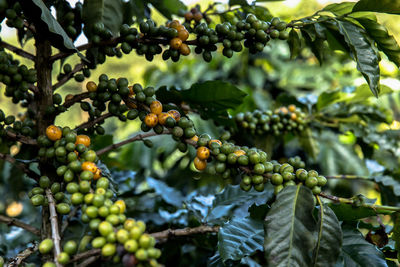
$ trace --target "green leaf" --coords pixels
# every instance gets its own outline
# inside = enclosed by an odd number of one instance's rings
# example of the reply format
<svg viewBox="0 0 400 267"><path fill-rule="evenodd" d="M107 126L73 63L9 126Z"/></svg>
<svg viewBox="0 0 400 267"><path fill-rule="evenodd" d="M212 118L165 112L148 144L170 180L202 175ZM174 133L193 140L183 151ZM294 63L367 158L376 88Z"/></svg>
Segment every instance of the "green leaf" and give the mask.
<svg viewBox="0 0 400 267"><path fill-rule="evenodd" d="M295 29L292 29L289 34L288 44L290 49L291 60L297 57L300 51L301 45L301 41L299 35Z"/></svg>
<svg viewBox="0 0 400 267"><path fill-rule="evenodd" d="M378 49L385 53L386 56L400 68L400 47L397 42L395 38L391 35L389 35L388 30L384 26L373 20L368 19L364 18L357 18L357 21L365 28L367 32L373 39L376 42Z"/></svg>
<svg viewBox="0 0 400 267"><path fill-rule="evenodd" d="M316 243L314 233L316 225L312 215L314 207L314 198L310 189L304 186L299 185L297 186L289 186L283 189L278 195L276 200L273 204L265 219L265 229L266 233L264 249L269 266L311 266L312 262L311 255Z"/></svg>
<svg viewBox="0 0 400 267"><path fill-rule="evenodd" d="M378 53L375 48L366 35L365 30L359 27L352 23L345 21L337 21L338 23L340 33L343 35L346 42L350 48L351 53L350 54L357 64L357 68L362 74L366 80L373 94L377 97L380 89L379 80L380 77Z"/></svg>
<svg viewBox="0 0 400 267"><path fill-rule="evenodd" d="M330 266L334 266L339 256L342 242L342 237L341 228L338 220L335 214L328 206L324 205L320 202L321 206L319 212L318 231L318 235L317 244L313 256L313 266L323 267Z"/></svg>
<svg viewBox="0 0 400 267"><path fill-rule="evenodd" d="M392 177L385 175L383 176L374 176L373 178L375 182L383 185L383 186L391 188L395 196L398 197L400 196L400 182L399 182Z"/></svg>
<svg viewBox="0 0 400 267"><path fill-rule="evenodd" d="M145 180L149 186L149 187L154 188L154 189L157 194L157 195L161 196L163 200L167 203L175 206L176 207L180 208L182 205L184 198L181 192L172 187L168 186L165 182L149 177Z"/></svg>
<svg viewBox="0 0 400 267"><path fill-rule="evenodd" d="M91 29L94 24L99 22L103 23L106 29L110 30L115 37L119 32L120 28L123 22L123 12L124 14L123 6L123 2L120 0L85 0L83 5L82 18L85 25L85 34L91 35L90 34Z"/></svg>
<svg viewBox="0 0 400 267"><path fill-rule="evenodd" d="M387 267L384 254L373 245L367 242L359 231L348 227L343 227L343 243L342 247L341 258L337 264L339 264L338 266L364 267L366 266L383 267Z"/></svg>
<svg viewBox="0 0 400 267"><path fill-rule="evenodd" d="M321 11L328 11L338 16L341 16L345 14L351 13L353 8L355 4L354 2L344 2L342 3L337 3L331 4L323 8Z"/></svg>
<svg viewBox="0 0 400 267"><path fill-rule="evenodd" d="M299 141L302 147L306 152L306 153L310 155L311 157L316 158L320 151L320 149L318 143L315 139L312 132L311 128L308 128L308 127L303 131L301 132L298 138L299 138Z"/></svg>
<svg viewBox="0 0 400 267"><path fill-rule="evenodd" d="M237 5L242 6L248 6L248 4L246 0L229 0L228 4L231 6Z"/></svg>
<svg viewBox="0 0 400 267"><path fill-rule="evenodd" d="M329 206L334 212L339 220L342 221L351 221L369 217L377 215L376 214L376 212L372 209L364 207L352 207L354 206L348 204L344 204L330 203Z"/></svg>
<svg viewBox="0 0 400 267"><path fill-rule="evenodd" d="M218 235L218 250L223 261L229 260L239 260L244 257L254 254L258 250L263 250L264 234L263 222L260 220L255 220L248 218L239 218L235 217L225 224L221 226Z"/></svg>
<svg viewBox="0 0 400 267"><path fill-rule="evenodd" d="M180 10L184 10L188 9L186 7L181 1L177 0L148 0L148 2L152 4L158 11L168 19L172 19L172 15L176 15L178 14Z"/></svg>
<svg viewBox="0 0 400 267"><path fill-rule="evenodd" d="M75 46L62 27L53 16L43 1L39 0L34 0L30 1L21 1L21 5L24 11L25 16L27 16L29 20L34 23L38 32L44 36L48 36L48 38L53 46L61 50L76 50Z"/></svg>
<svg viewBox="0 0 400 267"><path fill-rule="evenodd" d="M394 214L393 218L394 224L393 229L393 233L391 237L395 242L395 249L398 250L400 249L400 213L398 212Z"/></svg>
<svg viewBox="0 0 400 267"><path fill-rule="evenodd" d="M184 101L199 108L203 107L210 113L231 108L233 109L239 106L243 101L243 99L247 94L242 91L232 84L225 82L216 80L214 81L208 81L200 83L196 83L192 85L190 89L181 91L181 94Z"/></svg>
<svg viewBox="0 0 400 267"><path fill-rule="evenodd" d="M396 14L400 14L400 1L398 0L361 0L357 2L352 11L354 12L359 11L369 11L385 13Z"/></svg>

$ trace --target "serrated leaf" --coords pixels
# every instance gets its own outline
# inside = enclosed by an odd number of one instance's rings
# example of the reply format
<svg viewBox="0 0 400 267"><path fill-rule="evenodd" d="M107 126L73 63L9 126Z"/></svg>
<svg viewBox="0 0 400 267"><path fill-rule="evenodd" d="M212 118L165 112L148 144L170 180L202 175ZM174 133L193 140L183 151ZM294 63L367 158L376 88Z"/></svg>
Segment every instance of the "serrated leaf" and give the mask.
<svg viewBox="0 0 400 267"><path fill-rule="evenodd" d="M44 36L48 36L48 38L53 46L61 50L76 50L75 46L64 30L61 26L53 16L43 1L39 0L33 0L31 1L22 1L21 5L24 11L25 16L27 16L31 22L34 22L37 31Z"/></svg>
<svg viewBox="0 0 400 267"><path fill-rule="evenodd" d="M385 53L386 56L400 68L400 47L397 42L395 38L391 35L389 35L388 31L385 26L381 25L376 21L364 18L357 18L357 21L365 28L367 32L373 39L376 42L378 49Z"/></svg>
<svg viewBox="0 0 400 267"><path fill-rule="evenodd" d="M180 10L184 10L188 9L186 7L181 1L177 0L148 0L148 2L152 4L154 8L155 8L163 15L168 19L172 19L172 15L176 15L178 14Z"/></svg>
<svg viewBox="0 0 400 267"><path fill-rule="evenodd" d="M357 2L353 8L352 12L361 11L368 11L385 13L396 14L400 14L400 1L398 0L361 0Z"/></svg>
<svg viewBox="0 0 400 267"><path fill-rule="evenodd" d="M99 22L103 23L106 29L110 30L115 37L118 34L123 21L123 2L120 0L85 0L83 6L82 15L82 19L85 25L85 34L90 36L90 32L93 25Z"/></svg>
<svg viewBox="0 0 400 267"><path fill-rule="evenodd" d="M353 207L352 205L346 204L342 204L330 203L329 206L334 212L339 220L342 221L347 221L358 220L364 218L370 217L376 215L376 212L372 209L364 207Z"/></svg>
<svg viewBox="0 0 400 267"><path fill-rule="evenodd" d="M345 2L341 3L337 3L331 4L323 8L322 11L327 11L331 12L336 15L339 16L346 14L351 13L353 8L355 4L354 2Z"/></svg>
<svg viewBox="0 0 400 267"><path fill-rule="evenodd" d="M218 234L218 250L223 261L229 260L239 260L244 257L254 254L258 250L263 250L264 234L263 222L260 220L255 220L248 218L240 218L234 217L233 219L222 226L221 227Z"/></svg>
<svg viewBox="0 0 400 267"><path fill-rule="evenodd" d="M266 254L266 258L270 266L274 266L278 267L285 266L311 266L312 262L311 255L316 243L314 235L316 224L312 214L314 207L314 202L311 190L304 186L299 185L297 186L289 186L283 189L278 195L276 200L272 205L265 219L265 228L266 234L264 246L264 250Z"/></svg>
<svg viewBox="0 0 400 267"><path fill-rule="evenodd" d="M301 46L301 41L299 35L295 29L292 29L289 34L288 45L289 45L291 58L292 59L296 58L298 56Z"/></svg>
<svg viewBox="0 0 400 267"><path fill-rule="evenodd" d="M343 227L343 243L342 248L341 257L338 262L339 266L360 267L370 266L379 267L387 267L384 254L373 245L367 242L358 230L347 227Z"/></svg>
<svg viewBox="0 0 400 267"><path fill-rule="evenodd" d="M317 244L313 254L313 266L324 267L330 266L334 266L337 260L340 253L342 241L342 234L340 225L338 220L334 212L326 205L324 205L320 201L321 206L319 211L318 230L318 235Z"/></svg>
<svg viewBox="0 0 400 267"><path fill-rule="evenodd" d="M362 74L366 80L373 94L377 97L379 93L380 89L379 80L380 77L378 53L373 45L367 37L364 29L361 28L352 23L345 21L338 21L339 31L344 37L346 42L350 48L351 53L350 54L357 64L357 68Z"/></svg>

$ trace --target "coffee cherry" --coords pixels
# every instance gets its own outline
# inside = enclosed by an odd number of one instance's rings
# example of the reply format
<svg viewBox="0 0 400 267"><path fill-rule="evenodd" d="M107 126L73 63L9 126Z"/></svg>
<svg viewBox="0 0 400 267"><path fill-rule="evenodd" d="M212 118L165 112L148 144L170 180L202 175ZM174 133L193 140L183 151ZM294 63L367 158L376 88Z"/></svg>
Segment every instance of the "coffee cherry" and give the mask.
<svg viewBox="0 0 400 267"><path fill-rule="evenodd" d="M144 122L148 127L152 128L156 126L158 122L158 118L156 114L152 113L150 113L145 117Z"/></svg>
<svg viewBox="0 0 400 267"><path fill-rule="evenodd" d="M52 141L56 141L60 139L61 139L62 135L62 131L58 127L54 125L51 125L46 128L46 134L47 138L48 138Z"/></svg>
<svg viewBox="0 0 400 267"><path fill-rule="evenodd" d="M177 50L181 47L182 43L182 40L180 38L176 37L172 39L171 38L170 44L170 48L176 50Z"/></svg>
<svg viewBox="0 0 400 267"><path fill-rule="evenodd" d="M64 264L68 263L68 262L70 258L68 254L69 253L63 252L62 252L58 255L57 260L58 262L62 264Z"/></svg>
<svg viewBox="0 0 400 267"><path fill-rule="evenodd" d="M56 209L59 214L64 215L69 213L70 211L70 206L68 204L64 203L60 203L56 205Z"/></svg>
<svg viewBox="0 0 400 267"><path fill-rule="evenodd" d="M197 170L201 171L205 169L207 165L207 162L204 160L199 159L201 158L195 157L194 161L194 165Z"/></svg>
<svg viewBox="0 0 400 267"><path fill-rule="evenodd" d="M104 221L100 223L98 230L101 235L105 237L109 235L113 230L113 228L112 224L107 221Z"/></svg>
<svg viewBox="0 0 400 267"><path fill-rule="evenodd" d="M54 244L52 239L44 239L39 245L39 251L41 254L45 254L50 253L50 252L53 248Z"/></svg>
<svg viewBox="0 0 400 267"><path fill-rule="evenodd" d="M103 257L108 257L114 255L116 252L116 246L117 245L108 243L106 244L102 247L102 251L101 252Z"/></svg>
<svg viewBox="0 0 400 267"><path fill-rule="evenodd" d="M318 179L316 177L312 176L311 177L309 176L305 181L305 185L311 189L312 188L315 186L317 186L318 182Z"/></svg>

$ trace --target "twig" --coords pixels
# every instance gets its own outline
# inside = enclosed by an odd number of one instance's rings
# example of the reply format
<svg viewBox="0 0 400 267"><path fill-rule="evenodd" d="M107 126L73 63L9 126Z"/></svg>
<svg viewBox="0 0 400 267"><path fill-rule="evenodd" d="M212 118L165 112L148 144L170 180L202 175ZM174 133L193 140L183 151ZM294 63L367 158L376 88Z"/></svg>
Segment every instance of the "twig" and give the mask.
<svg viewBox="0 0 400 267"><path fill-rule="evenodd" d="M66 100L63 105L66 108L68 108L75 104L75 103L80 102L80 101L89 97L89 92L85 92L80 94L75 95L70 99Z"/></svg>
<svg viewBox="0 0 400 267"><path fill-rule="evenodd" d="M78 254L73 257L69 262L69 263L79 261L79 260L87 258L93 256L100 255L101 253L101 249L92 249Z"/></svg>
<svg viewBox="0 0 400 267"><path fill-rule="evenodd" d="M220 227L221 226L207 226L203 225L205 226L200 226L192 228L189 227L181 229L169 229L159 232L151 233L151 235L155 238L159 240L162 239L167 239L171 237L184 236L188 236L196 234L215 233L219 231Z"/></svg>
<svg viewBox="0 0 400 267"><path fill-rule="evenodd" d="M38 174L31 170L30 170L28 165L21 162L18 162L17 159L16 159L8 154L4 154L0 153L0 159L2 159L11 163L12 164L13 164L23 171L25 173L31 178L35 180L37 180L41 177Z"/></svg>
<svg viewBox="0 0 400 267"><path fill-rule="evenodd" d="M9 261L8 267L20 266L22 262L36 251L38 250L38 243L34 243L33 246L27 248L17 254L13 259Z"/></svg>
<svg viewBox="0 0 400 267"><path fill-rule="evenodd" d="M76 266L79 267L85 267L89 265L94 262L100 258L100 255L96 255L98 256L93 256L88 258L78 265Z"/></svg>
<svg viewBox="0 0 400 267"><path fill-rule="evenodd" d="M61 240L59 232L58 218L55 206L55 202L54 198L50 189L46 189L46 196L48 200L49 206L50 216L50 220L52 233L52 237L54 244L54 260L57 266L58 267L62 266L62 265L58 263L57 259L59 254L61 253L61 249L60 242Z"/></svg>
<svg viewBox="0 0 400 267"><path fill-rule="evenodd" d="M37 141L33 139L23 135L9 131L6 130L6 133L8 137L12 139L20 142L25 144L32 145L37 145Z"/></svg>
<svg viewBox="0 0 400 267"><path fill-rule="evenodd" d="M134 136L118 143L113 144L103 148L97 151L96 153L98 156L108 152L112 150L116 149L126 144L134 142L139 140L143 140L145 138L160 135L164 134L168 134L171 132L167 130L164 130L162 133L158 134L154 132L142 133Z"/></svg>
<svg viewBox="0 0 400 267"><path fill-rule="evenodd" d="M90 120L77 126L75 129L76 130L82 129L89 128L95 125L99 122L113 116L113 114L109 113L107 113L93 120Z"/></svg>
<svg viewBox="0 0 400 267"><path fill-rule="evenodd" d="M35 60L35 56L32 54L22 49L16 47L10 44L3 41L0 41L0 46L15 53L16 54L28 59L32 60L33 61Z"/></svg>
<svg viewBox="0 0 400 267"><path fill-rule="evenodd" d="M331 179L346 179L357 180L361 180L365 181L374 182L372 179L366 176L350 175L336 175L332 176L327 175L329 176L325 176L326 178Z"/></svg>
<svg viewBox="0 0 400 267"><path fill-rule="evenodd" d="M61 227L61 233L62 235L67 228L69 223L69 222L76 214L78 210L78 207L74 207L72 210L65 219Z"/></svg>
<svg viewBox="0 0 400 267"><path fill-rule="evenodd" d="M84 64L82 63L80 63L76 65L73 70L61 78L57 83L52 86L53 91L60 87L70 80L73 76L76 73L82 70L84 66Z"/></svg>
<svg viewBox="0 0 400 267"><path fill-rule="evenodd" d="M0 222L3 223L7 224L9 226L15 226L21 228L34 234L38 236L40 235L40 230L36 228L17 219L9 217L2 215L0 215Z"/></svg>
<svg viewBox="0 0 400 267"><path fill-rule="evenodd" d="M361 204L356 203L353 199L345 198L329 195L323 192L322 192L318 195L322 197L330 200L337 203L349 204L353 205L353 204L358 206L361 207L369 208L374 210L378 213L386 214L400 211L400 207L388 206L371 204L367 203L359 203Z"/></svg>

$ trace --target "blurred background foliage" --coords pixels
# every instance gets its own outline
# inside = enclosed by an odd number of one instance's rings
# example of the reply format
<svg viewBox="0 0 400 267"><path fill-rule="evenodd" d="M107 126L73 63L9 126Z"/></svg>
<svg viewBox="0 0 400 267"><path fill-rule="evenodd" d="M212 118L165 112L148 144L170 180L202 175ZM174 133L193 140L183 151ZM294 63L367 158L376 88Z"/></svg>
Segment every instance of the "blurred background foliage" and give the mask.
<svg viewBox="0 0 400 267"><path fill-rule="evenodd" d="M232 83L248 94L237 109L228 111L232 115L254 109L275 109L283 105L296 104L308 115L309 127L300 137L290 134L277 137L267 136L252 141L255 146L269 150L271 159L283 160L293 156L300 155L308 167L316 169L324 175L352 174L362 177L373 177L380 183L376 186L365 178L354 184L338 179L330 180L331 193L348 198L359 192L378 201L375 203L396 205L400 195L399 162L400 104L400 85L398 68L383 56L380 63L382 92L379 98L374 98L352 60L338 51L326 54L327 60L321 65L309 50L304 49L296 60L291 60L287 43L271 41L262 53L251 55L246 51L236 54L230 60L218 55L209 64L194 54L176 63L162 61L161 57L156 57L151 63L133 53L120 59L112 58L92 72L92 79L96 81L101 72L111 77L127 77L131 83L141 83L147 86L187 89L194 83L210 80L220 80ZM126 201L128 208L128 216L143 220L147 223L150 232L172 227L195 226L205 222L209 223L222 222L235 217L257 216L257 205L268 201L273 196L256 192L246 193L241 191L238 186L226 186L226 182L216 176L195 172L191 162L195 152L192 148L186 153L179 152L170 136L158 136L152 138L154 145L150 149L140 142L136 142L103 156L102 160L109 169L119 193ZM0 212L38 226L40 216L31 205L26 193L31 186L29 180L10 164L0 162ZM163 248L164 252L161 261L172 264L180 256L179 266L203 266L207 263L216 265L220 259L218 253L214 255L217 239L204 236L189 240L181 239L169 241ZM294 0L290 1L264 3L272 13L287 21L312 14L332 1ZM122 123L117 120L110 120L105 124L106 134L94 140L95 149L127 138L140 130L140 124L136 121ZM33 237L15 228L0 224L0 254L11 256L24 247ZM57 125L74 127L87 119L77 105L57 118ZM195 114L188 114L193 118L198 131L217 137L223 132L223 127L217 126L212 119L204 120ZM395 16L379 14L378 18L400 42L400 27ZM58 91L63 96L82 92L86 82L78 83L71 81ZM19 113L18 107L9 103L3 96L5 86L0 86L0 106L7 113ZM3 25L2 38L11 43L17 44L16 34ZM79 221L74 221L70 236L83 235L85 228ZM241 264L256 266L257 253L253 258L243 257ZM205 8L211 1L185 1L189 6L198 3ZM159 23L166 20L155 9L153 19ZM247 210L256 198L253 215ZM33 50L33 42L26 43L24 49ZM71 65L79 62L76 57L67 60ZM62 67L53 70L54 80ZM79 37L77 43L85 43ZM25 153L22 146L19 153ZM378 192L385 192L385 198Z"/></svg>

